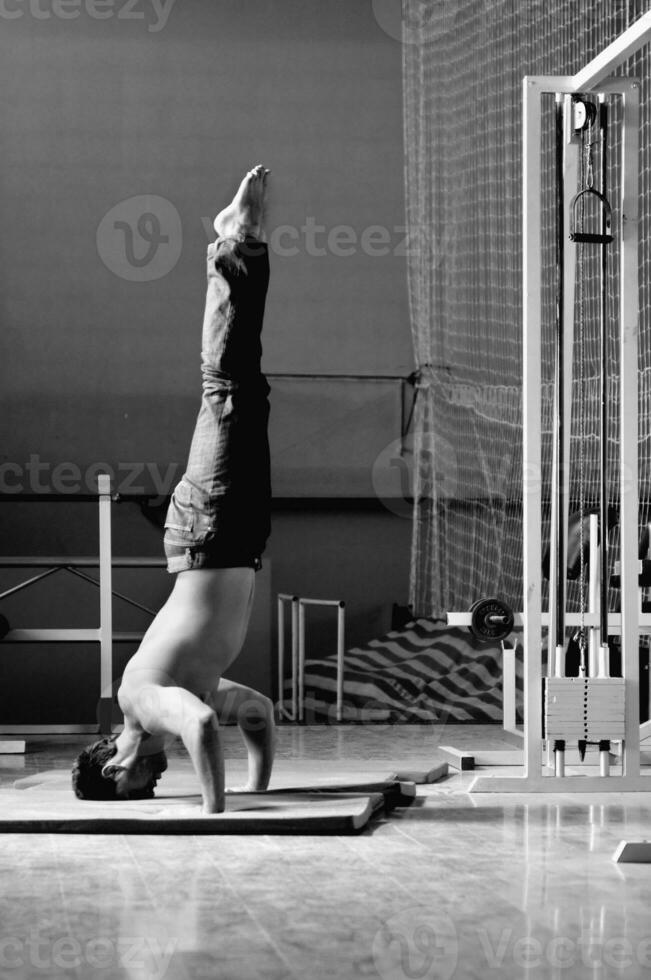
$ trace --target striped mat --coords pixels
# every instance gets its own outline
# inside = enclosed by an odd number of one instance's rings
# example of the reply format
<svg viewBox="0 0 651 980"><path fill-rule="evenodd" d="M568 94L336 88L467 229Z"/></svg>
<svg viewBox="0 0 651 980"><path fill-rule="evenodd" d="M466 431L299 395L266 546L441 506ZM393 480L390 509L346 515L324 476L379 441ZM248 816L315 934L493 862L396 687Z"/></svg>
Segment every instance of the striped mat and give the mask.
<svg viewBox="0 0 651 980"><path fill-rule="evenodd" d="M502 679L501 648L480 643L465 629L447 627L445 622L420 618L363 646L349 649L345 655L344 718L351 721L377 720L414 723L457 722L491 723L502 721ZM336 655L322 660L307 660L305 676L305 713L307 721L333 719L336 694ZM517 705L520 713L522 701L522 661L517 657ZM289 698L291 685L286 681L284 697Z"/></svg>

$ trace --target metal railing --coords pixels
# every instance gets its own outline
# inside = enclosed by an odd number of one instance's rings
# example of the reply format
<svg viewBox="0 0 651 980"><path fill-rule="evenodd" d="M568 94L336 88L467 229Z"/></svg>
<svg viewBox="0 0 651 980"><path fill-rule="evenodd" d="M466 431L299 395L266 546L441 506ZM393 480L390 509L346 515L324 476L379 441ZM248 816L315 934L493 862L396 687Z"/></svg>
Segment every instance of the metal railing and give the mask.
<svg viewBox="0 0 651 980"><path fill-rule="evenodd" d="M113 558L112 553L111 522L113 500L110 477L102 473L98 478L98 494L48 495L52 501L81 502L98 501L99 533L99 553L97 558L61 556L7 557L0 556L0 568L28 568L45 570L0 592L0 601L62 571L68 572L99 589L99 625L95 628L11 628L3 639L2 643L34 643L47 642L98 643L100 648L100 687L98 701L98 725L100 734L109 734L112 729L113 644L117 642L139 642L145 631L114 631L112 601L114 596L154 617L157 612L113 588L113 568L165 568L165 558L139 557ZM3 725L0 720L0 735L48 734L52 735L94 733L98 727L87 725ZM99 568L99 575L96 579L81 569ZM24 502L31 498L25 495Z"/></svg>

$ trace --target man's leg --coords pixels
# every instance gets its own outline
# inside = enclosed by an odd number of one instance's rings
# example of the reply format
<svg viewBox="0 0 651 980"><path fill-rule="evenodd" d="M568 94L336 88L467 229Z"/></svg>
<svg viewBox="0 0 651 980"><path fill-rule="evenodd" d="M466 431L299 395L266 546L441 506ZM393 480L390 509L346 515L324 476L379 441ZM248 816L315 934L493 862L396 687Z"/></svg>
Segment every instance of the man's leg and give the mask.
<svg viewBox="0 0 651 980"><path fill-rule="evenodd" d="M213 708L221 724L238 724L248 752L248 781L243 787L234 787L229 791L252 792L263 791L268 787L274 759L276 736L273 704L271 700L256 690L222 678L217 689L206 698L206 704Z"/></svg>
<svg viewBox="0 0 651 980"><path fill-rule="evenodd" d="M267 245L246 230L260 231L265 175L264 168L256 168L245 177L233 203L214 222L222 235L208 250L208 284L202 336L202 400L191 445L186 472L174 492L166 521L165 545L170 572L209 567L246 566L255 567L269 534L270 485L267 428L269 387L261 370L261 334L269 273Z"/></svg>

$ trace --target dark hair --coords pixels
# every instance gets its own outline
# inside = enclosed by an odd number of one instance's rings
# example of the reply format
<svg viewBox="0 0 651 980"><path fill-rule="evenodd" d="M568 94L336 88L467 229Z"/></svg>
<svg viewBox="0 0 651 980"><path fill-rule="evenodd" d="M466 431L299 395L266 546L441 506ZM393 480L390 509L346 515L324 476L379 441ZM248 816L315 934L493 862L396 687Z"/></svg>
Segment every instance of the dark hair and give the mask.
<svg viewBox="0 0 651 980"><path fill-rule="evenodd" d="M80 799L103 800L117 800L117 786L112 777L102 775L102 769L116 753L115 736L102 738L83 750L74 762L72 770L72 785L75 795ZM165 753L160 752L151 755L148 760L152 768L151 781L142 788L129 793L129 799L153 799L155 782L153 774L155 770L161 772L168 768Z"/></svg>

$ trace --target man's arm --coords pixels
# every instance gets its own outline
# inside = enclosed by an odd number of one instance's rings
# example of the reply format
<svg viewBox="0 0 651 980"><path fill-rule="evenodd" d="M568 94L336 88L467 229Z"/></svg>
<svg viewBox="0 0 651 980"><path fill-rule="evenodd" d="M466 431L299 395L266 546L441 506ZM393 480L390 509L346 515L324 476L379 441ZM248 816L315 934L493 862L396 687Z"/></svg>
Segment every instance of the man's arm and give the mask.
<svg viewBox="0 0 651 980"><path fill-rule="evenodd" d="M211 696L211 703L223 725L237 721L248 751L248 781L245 790L250 792L265 790L268 786L272 770L276 740L272 701L255 690L222 678L216 691Z"/></svg>
<svg viewBox="0 0 651 980"><path fill-rule="evenodd" d="M225 809L224 790L224 763L217 716L214 710L188 691L178 687L167 687L152 684L141 687L135 692L120 692L120 703L125 715L135 719L142 728L153 736L173 735L181 738L189 754L201 786L204 813L219 813Z"/></svg>

